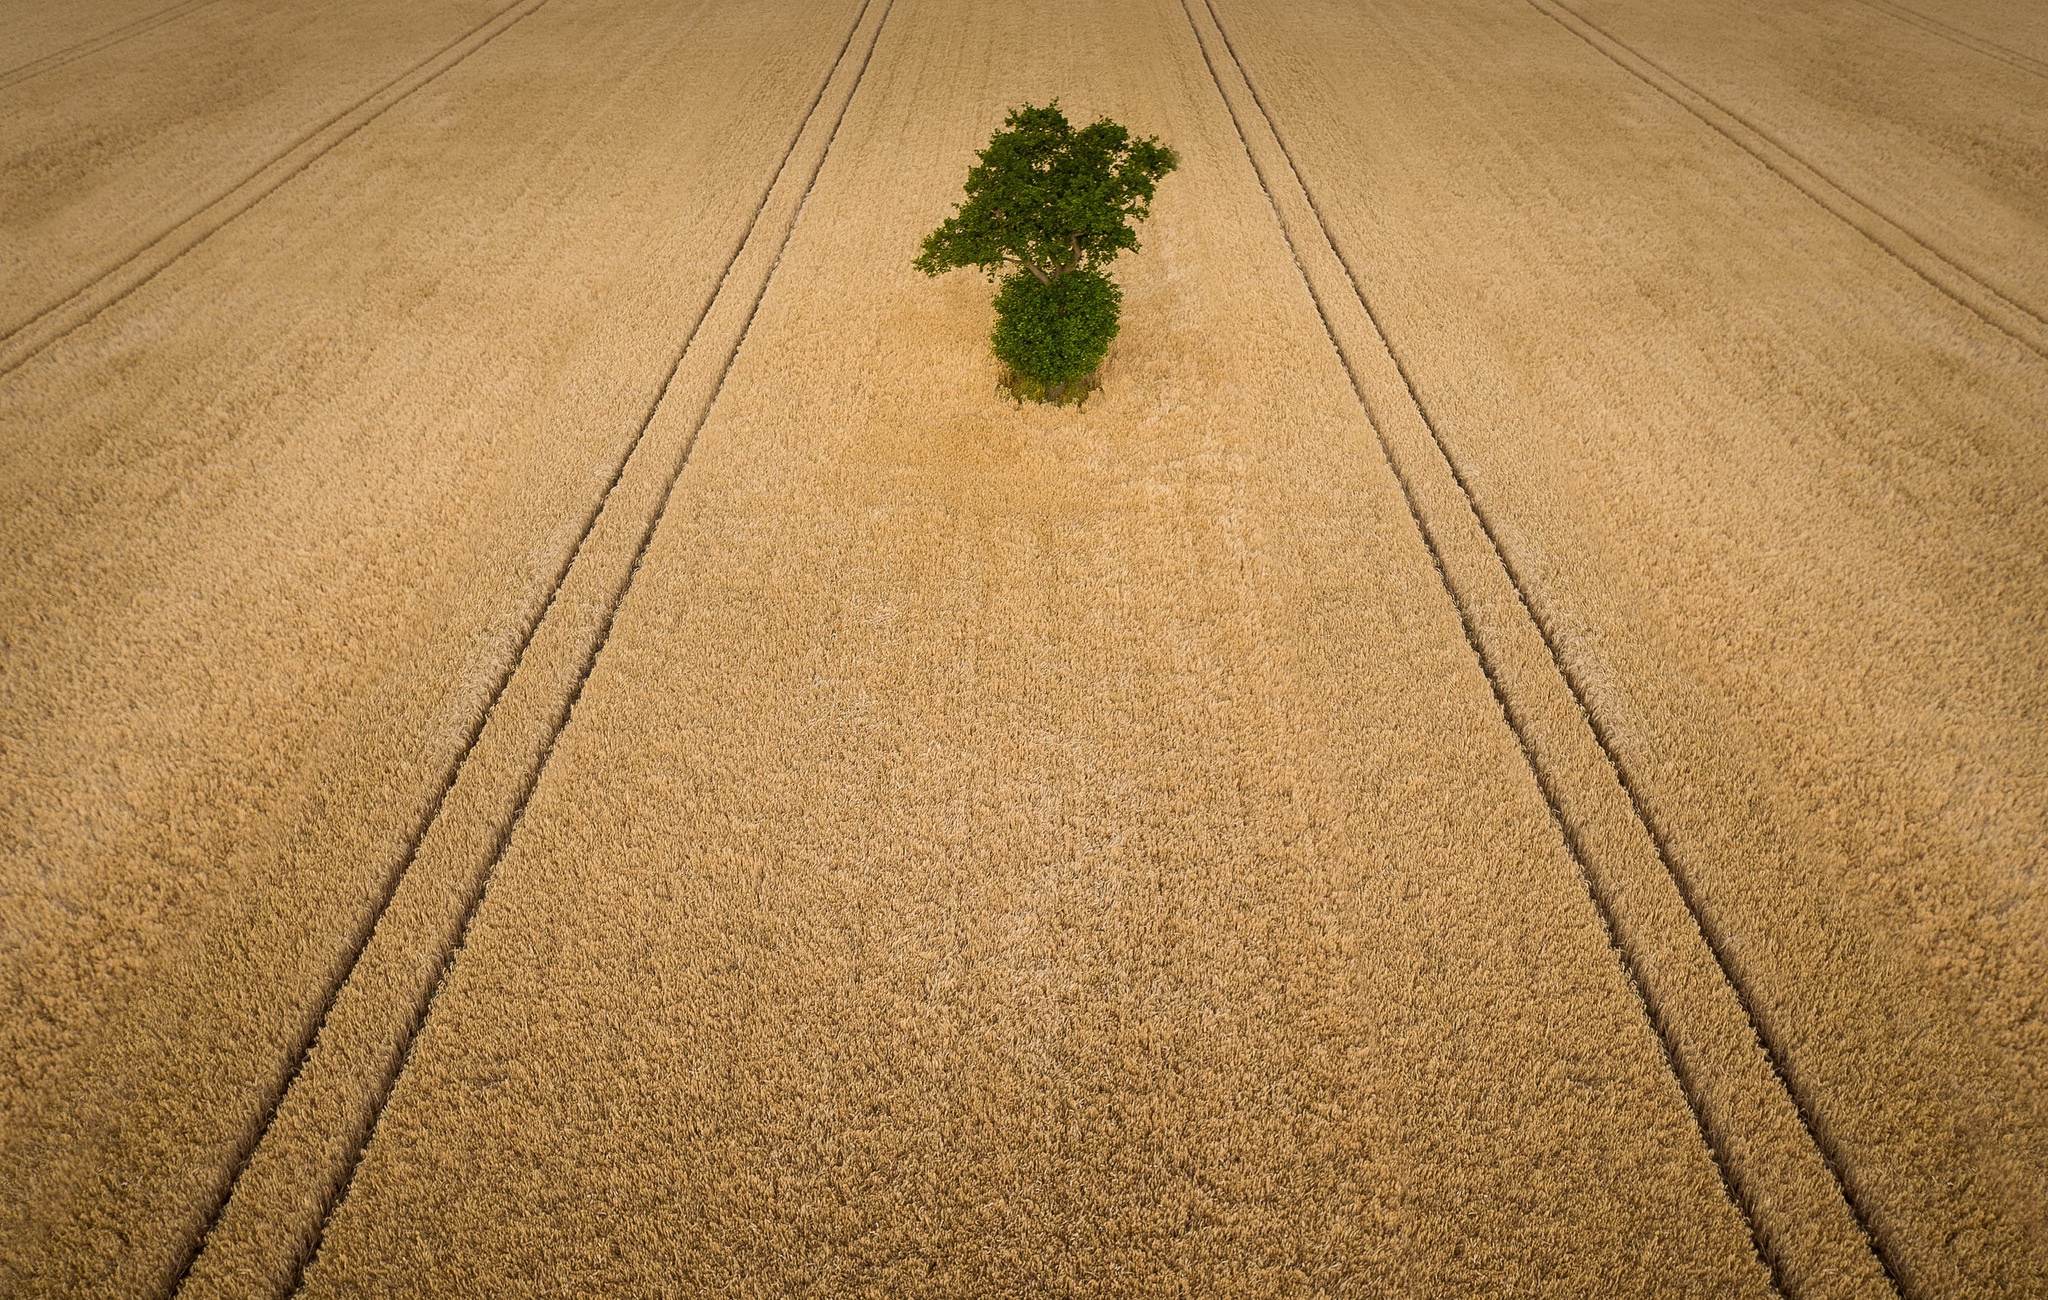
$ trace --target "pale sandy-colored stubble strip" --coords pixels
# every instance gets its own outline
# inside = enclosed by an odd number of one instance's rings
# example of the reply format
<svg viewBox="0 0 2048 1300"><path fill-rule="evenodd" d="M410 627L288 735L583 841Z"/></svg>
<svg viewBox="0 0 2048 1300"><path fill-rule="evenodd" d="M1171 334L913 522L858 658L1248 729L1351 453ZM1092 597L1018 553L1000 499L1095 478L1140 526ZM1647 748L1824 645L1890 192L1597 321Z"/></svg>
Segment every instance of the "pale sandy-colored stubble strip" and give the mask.
<svg viewBox="0 0 2048 1300"><path fill-rule="evenodd" d="M112 251L121 260L97 272L82 286L53 279L43 287L67 295L55 300L36 294L37 301L11 302L0 341L0 376L4 376L141 287L189 251L283 186L395 105L462 62L549 1L515 0L355 103L316 126L209 200L188 197L174 204L188 213L139 248ZM339 43L349 40L345 23L340 23L332 38ZM29 273L46 279L52 268L32 264Z"/></svg>
<svg viewBox="0 0 2048 1300"><path fill-rule="evenodd" d="M178 1293L183 1296L281 1296L293 1290L345 1185L495 866L602 645L635 567L747 328L888 13L889 0L872 0L860 8L757 212L637 440L450 788L324 1020Z"/></svg>
<svg viewBox="0 0 2048 1300"><path fill-rule="evenodd" d="M1475 662L1243 160L1177 6L973 5L907 0L576 710L306 1280L308 1294L694 1289L742 1294L1438 1294L1550 1288L1769 1293L1761 1267ZM1012 408L992 391L986 284L915 278L906 263L1004 108L1048 97L1167 136L1188 160L1120 275L1130 297L1107 387L1081 412Z"/></svg>
<svg viewBox="0 0 2048 1300"><path fill-rule="evenodd" d="M22 1192L0 1203L0 1293L153 1294L172 1276L320 1003L574 544L847 32L852 6L757 8L602 0L549 8L376 124L100 319L0 383L5 423L36 434L0 445L0 628L0 710L10 726L0 804L4 924L23 941L0 952L0 1084L0 1184Z"/></svg>
<svg viewBox="0 0 2048 1300"><path fill-rule="evenodd" d="M1733 112L1557 0L1525 0L1529 5L1567 28L1593 48L1661 92L1751 155L1775 174L1886 251L1933 286L2043 358L2048 358L2048 322L2039 306L2014 300L1846 189L1835 179L1814 168L1753 122Z"/></svg>
<svg viewBox="0 0 2048 1300"><path fill-rule="evenodd" d="M1568 0L1560 6L1668 72L1905 231L1926 247L2039 319L2048 310L2048 78L1986 58L1925 29L1901 24L1867 9L1819 0L1728 0L1711 6L1652 6L1625 0Z"/></svg>
<svg viewBox="0 0 2048 1300"><path fill-rule="evenodd" d="M1797 1297L1889 1295L1894 1288L1839 1180L1757 1034L1746 1005L1711 948L1541 628L1370 310L1366 292L1337 248L1267 106L1242 66L1217 8L1203 0L1185 0L1275 210L1422 526L1510 722L1577 858L1705 1133L1779 1283Z"/></svg>
<svg viewBox="0 0 2048 1300"><path fill-rule="evenodd" d="M20 19L0 26L0 39L12 53L18 54L55 43L60 47L0 70L1 90L135 37L221 0L186 0L169 6L152 8L149 12L122 23L117 15L111 26L102 16L106 9L121 9L133 6L65 5L61 11L55 6L29 6L38 17L60 17L65 20L31 33Z"/></svg>

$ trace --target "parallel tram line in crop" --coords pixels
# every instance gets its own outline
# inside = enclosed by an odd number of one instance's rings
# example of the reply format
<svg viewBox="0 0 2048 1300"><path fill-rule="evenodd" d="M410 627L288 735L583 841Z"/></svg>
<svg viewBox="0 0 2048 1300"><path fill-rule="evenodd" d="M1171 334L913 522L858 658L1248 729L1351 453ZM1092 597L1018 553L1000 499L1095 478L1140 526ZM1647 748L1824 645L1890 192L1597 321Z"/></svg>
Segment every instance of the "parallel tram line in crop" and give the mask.
<svg viewBox="0 0 2048 1300"><path fill-rule="evenodd" d="M1372 327L1377 332L1398 369L1410 399L1436 447L1466 504L1487 539L1495 560L1507 578L1526 615L1540 636L1556 672L1569 689L1599 748L1626 794L1635 816L1657 850L1657 857L1669 875L1679 896L1700 928L1700 935L1704 939L1724 979L1739 1001L1751 1027L1769 1060L1769 1064L1798 1113L1798 1119L1833 1176L1851 1213L1862 1230L1893 1288L1903 1297L1908 1292L1894 1259L1894 1254L1870 1215L1862 1197L1858 1192L1835 1143L1817 1123L1808 1092L1800 1084L1790 1065L1790 1058L1782 1045L1782 1041L1757 1008L1757 1001L1737 964L1729 952L1729 946L1708 912L1702 907L1694 881L1673 857L1667 836L1642 792L1642 787L1618 751L1610 733L1593 708L1578 674L1561 653L1552 622L1538 610L1538 605L1530 596L1530 588L1499 542L1499 535L1473 488L1441 432L1415 384L1399 351L1374 309L1358 279L1358 274L1329 230L1329 225L1307 179L1300 170L1280 130L1280 125L1266 104L1239 58L1228 31L1209 0L1201 0L1217 29L1217 35L1223 38L1223 44L1253 99L1274 134L1274 139L1300 187L1331 248L1358 298L1358 303L1372 323ZM1403 491L1409 498L1409 512L1415 515L1415 522L1423 531L1423 537L1430 545L1434 559L1438 559L1438 572L1445 577L1444 585L1454 604L1458 604L1458 613L1466 629L1466 639L1473 642L1473 650L1481 656L1481 665L1487 669L1487 679L1493 687L1510 724L1516 731L1516 736L1544 793L1550 812L1565 834L1587 882L1587 888L1602 911L1602 922L1608 929L1611 941L1616 935L1612 906L1593 882L1593 874L1587 871L1587 865L1579 844L1579 835L1574 831L1550 788L1550 781L1536 760L1536 753L1531 749L1516 718L1516 712L1501 692L1491 668L1485 662L1485 651L1481 651L1470 620L1456 593L1452 590L1434 539L1421 520L1421 514L1415 510L1415 500L1411 486L1399 470L1395 468L1395 477L1400 480ZM1690 1103L1694 1103L1694 1114L1700 1117L1700 1109L1696 1102L1696 1085L1686 1077L1686 1071L1681 1071L1667 1039L1667 1031L1659 1019L1655 1005L1638 979L1634 979L1635 962L1627 948L1616 941L1616 948L1630 969L1630 978L1645 1001L1665 1047L1665 1056L1673 1066L1673 1073L1677 1078ZM1710 1133L1702 1117L1702 1132L1708 1132L1708 1141L1713 1148L1723 1181L1729 1181L1729 1173L1726 1169L1726 1160L1714 1135ZM1751 1225L1751 1232L1755 1232L1755 1221L1748 1208L1737 1201ZM1386 448L1383 433L1380 442L1383 453ZM1220 95L1223 88L1220 79L1217 87ZM1393 458L1389 453L1389 467L1393 467ZM1244 153L1251 156L1248 142ZM1200 27L1196 27L1196 37L1200 38ZM1378 425L1374 421L1374 432L1379 432ZM1346 358L1346 365L1350 370L1350 358ZM1360 401L1364 402L1364 393L1360 392ZM1214 66L1210 66L1210 74L1214 75ZM1188 0L1182 0L1182 6L1186 7ZM1354 390L1358 383L1354 374ZM1190 11L1190 23L1195 19ZM1233 123L1235 123L1235 109L1233 109ZM1239 132L1239 139L1243 140L1243 133ZM1253 168L1257 168L1257 162L1253 161ZM1317 309L1321 310L1321 303L1317 303ZM1331 342L1335 342L1335 336L1331 336ZM1730 1189L1733 1197L1733 1182ZM1315 292L1311 286L1311 296Z"/></svg>
<svg viewBox="0 0 2048 1300"><path fill-rule="evenodd" d="M289 1090L295 1085L340 996L525 660L536 635L554 611L572 572L583 558L589 543L715 307L746 291L734 278L736 264L752 243L772 197L778 190L829 89L845 68L857 36L875 8L874 0L865 0L781 154L748 222L731 250L713 287L707 293L680 347L587 515L575 540L556 569L536 612L525 623L517 646L502 669L488 698L479 709L459 751L445 772L383 887L381 896L354 934L351 947L328 983L321 1009L307 1023L299 1037L289 1067L278 1082L261 1120L242 1149L171 1287L173 1294L183 1285L255 1151L260 1146ZM347 1198L365 1151L410 1060L412 1047L430 1017L441 991L448 985L456 961L462 953L483 898L489 889L561 737L571 720L669 507L694 445L721 394L878 46L894 0L882 7L821 152L814 163L800 201L792 213L730 347L725 351L715 382L695 413L683 441L680 457L667 477L656 507L641 530L628 569L612 593L572 685L551 717L551 727L534 763L521 774L521 784L512 811L493 829L487 865L464 899L459 922L438 953L438 968L425 989L424 997L411 1009L411 1028L390 1074L382 1080L367 1130L354 1136L345 1175L324 1201L321 1234ZM1539 610L1515 565L1508 558L1461 465L1440 432L1405 363L1375 313L1280 132L1279 124L1259 95L1210 0L1201 0L1228 57L1259 110L1363 309L1399 371L1408 395L1531 624L1537 631L1662 863L1702 933L1724 979L1739 1000L1800 1118L1895 1287L1903 1290L1889 1253L1854 1192L1841 1161L1813 1119L1813 1112L1791 1073L1786 1058L1760 1016L1740 972L1727 955L1724 940L1701 907L1686 872L1674 860L1661 827L1642 794L1640 787L1617 751L1574 671L1560 652L1552 624ZM1196 19L1190 0L1180 0L1208 69L1300 271L1325 331L1345 365L1355 395L1379 441L1409 511L1457 615L1467 641L1593 900L1605 936L1637 995L1642 1000L1665 1060L1675 1078L1714 1159L1722 1184L1754 1240L1758 1240L1757 1220L1732 1177L1722 1139L1703 1115L1696 1083L1672 1047L1669 1031L1656 1000L1637 973L1642 963L1625 931L1617 925L1613 900L1590 865L1580 830L1567 815L1554 789L1555 774L1546 770L1529 738L1524 719L1483 642L1472 612L1446 570L1441 541L1418 503L1417 489L1388 446L1350 357L1339 343L1316 284L1311 279L1279 211L1260 159L1255 155L1239 118L1239 107L1225 91L1218 65L1211 59L1211 39ZM222 226L303 171L358 129L548 2L547 0L522 0L497 10L490 19L348 111L331 120L263 167L249 180L259 177L301 146L467 43L494 23L503 23L453 61L436 69L322 145L288 173L247 197L247 201L138 280L84 316L13 356L10 343L51 314L119 272L121 266L0 341L0 376L18 367L60 337L83 325L136 289ZM213 0L204 0L160 12L138 23L167 21ZM318 1237L298 1262L293 1289L320 1246ZM130 266L187 223L174 228L154 243L121 264ZM1759 1241L1759 1252L1776 1275L1777 1267ZM247 180L214 202L218 204L249 185ZM1529 0L1533 6L1563 23L1539 0ZM1831 207L1830 211L1855 225L1850 219Z"/></svg>
<svg viewBox="0 0 2048 1300"><path fill-rule="evenodd" d="M386 112L455 67L549 2L545 0L515 0L343 111L307 131L231 187L189 213L139 249L103 271L73 292L0 337L0 377L6 376L67 335L88 324L178 262L185 255L299 175Z"/></svg>
<svg viewBox="0 0 2048 1300"><path fill-rule="evenodd" d="M1343 362L1357 401L1374 431L1389 469L1399 485L1408 512L1430 556L1431 562L1460 622L1462 632L1536 782L1552 820L1561 833L1595 908L1602 932L1637 995L1656 1034L1661 1056L1671 1071L1709 1149L1725 1194L1740 1215L1758 1254L1771 1270L1774 1289L1786 1295L1782 1278L1758 1234L1755 1215L1735 1185L1721 1142L1706 1123L1695 1084L1674 1053L1668 1029L1644 988L1639 961L1617 928L1612 903L1588 867L1579 835L1562 811L1547 774L1538 762L1519 714L1483 645L1470 610L1449 579L1438 538L1421 511L1414 486L1399 467L1366 398L1364 388L1338 340L1323 303L1279 215L1276 201L1225 91L1200 28L1186 0L1180 0L1245 153L1274 212L1330 343ZM1233 48L1228 55L1243 76ZM1210 8L1211 19L1221 34L1222 26Z"/></svg>
<svg viewBox="0 0 2048 1300"><path fill-rule="evenodd" d="M1533 8L1560 25L1597 52L1679 105L1949 298L2039 356L2048 359L2048 318L1986 282L1982 277L1857 196L1758 125L1709 96L1558 0L1525 0Z"/></svg>
<svg viewBox="0 0 2048 1300"><path fill-rule="evenodd" d="M1947 40L1954 44L2044 78L2048 78L2048 64L2002 45L1976 36L1890 0L1857 0L1863 4L1897 20Z"/></svg>
<svg viewBox="0 0 2048 1300"><path fill-rule="evenodd" d="M537 761L525 775L511 813L497 830L489 860L465 902L456 932L439 956L438 972L423 1000L416 1006L395 1066L381 1083L368 1131L353 1142L341 1186L325 1199L326 1208L311 1247L300 1256L287 1293L297 1293L332 1220L350 1195L356 1174L419 1037L462 952L478 910L559 741L610 638L615 622L671 503L698 436L717 403L801 216L867 71L895 2L886 0L822 150L813 165L803 193L781 235L776 252L719 367L713 387L692 419L678 461L668 477L656 509L643 527L626 574L612 596L574 682L557 711ZM875 0L866 0L824 85L829 84ZM666 395L667 385L649 412L648 424Z"/></svg>
<svg viewBox="0 0 2048 1300"><path fill-rule="evenodd" d="M371 910L367 913L315 1011L298 1036L289 1063L242 1146L167 1292L175 1296L185 1283L255 1153L270 1130L287 1093L298 1080L341 994L357 967L522 664L540 628L546 622L593 533L645 438L688 353L758 226L768 203L874 0L865 0L795 125L758 198L748 222L733 243L720 274L699 305L690 326L573 543L551 577L543 600L522 628L519 643L501 671L455 757L451 761ZM509 824L501 833L496 852L502 853L510 832Z"/></svg>
<svg viewBox="0 0 2048 1300"><path fill-rule="evenodd" d="M1822 1158L1891 1285L1902 1296L1909 1294L1885 1235L1873 1221L1836 1145L1816 1119L1809 1093L1799 1082L1779 1037L1762 1014L1741 970L1729 953L1727 941L1699 899L1695 883L1674 858L1667 837L1642 792L1641 784L1618 752L1609 731L1592 706L1581 679L1561 654L1554 625L1530 597L1530 588L1501 545L1493 523L1472 488L1466 473L1441 433L1408 368L1372 305L1351 263L1332 234L1321 207L1285 141L1278 122L1253 83L1210 0L1202 0L1230 58L1263 117L1362 308L1394 362L1415 409L1527 617L1539 635L1557 673L1566 686L1686 908L1690 912L1722 976L1738 1000L1780 1084L1792 1102L1807 1135ZM1667 1057L1715 1155L1718 1170L1755 1235L1754 1215L1736 1191L1719 1138L1711 1132L1697 1103L1697 1087L1672 1050L1668 1030L1643 982L1636 977L1637 961L1626 942L1618 937L1611 903L1589 869L1579 835L1565 815L1509 701L1486 658L1465 607L1449 581L1437 544L1418 511L1412 486L1395 464L1376 421L1374 428L1426 541L1480 663L1539 783L1552 814L1571 849L1601 914L1601 919L1655 1025ZM1353 385L1364 405L1364 394L1353 372ZM1239 136L1249 159L1252 153L1240 127ZM1760 1250L1777 1275L1777 1264Z"/></svg>
<svg viewBox="0 0 2048 1300"><path fill-rule="evenodd" d="M6 89L129 40L215 3L220 0L186 0L36 59L0 72L0 90Z"/></svg>

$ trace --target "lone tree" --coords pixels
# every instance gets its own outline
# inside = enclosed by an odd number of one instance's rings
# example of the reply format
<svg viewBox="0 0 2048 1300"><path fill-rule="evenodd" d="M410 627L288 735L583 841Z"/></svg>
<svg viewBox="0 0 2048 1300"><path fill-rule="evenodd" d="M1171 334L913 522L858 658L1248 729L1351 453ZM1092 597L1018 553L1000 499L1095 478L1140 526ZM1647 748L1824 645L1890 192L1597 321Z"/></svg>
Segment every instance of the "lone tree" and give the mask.
<svg viewBox="0 0 2048 1300"><path fill-rule="evenodd" d="M914 265L929 276L970 265L1003 282L994 302L998 320L991 340L994 353L1011 371L1004 383L1017 397L1057 403L1084 398L1117 328L1122 292L1104 271L1120 252L1139 248L1135 224L1147 218L1157 182L1179 166L1176 153L1153 138L1133 139L1127 129L1106 117L1077 132L1054 101L1043 107L1026 106L1012 111L966 177L966 201L924 241Z"/></svg>

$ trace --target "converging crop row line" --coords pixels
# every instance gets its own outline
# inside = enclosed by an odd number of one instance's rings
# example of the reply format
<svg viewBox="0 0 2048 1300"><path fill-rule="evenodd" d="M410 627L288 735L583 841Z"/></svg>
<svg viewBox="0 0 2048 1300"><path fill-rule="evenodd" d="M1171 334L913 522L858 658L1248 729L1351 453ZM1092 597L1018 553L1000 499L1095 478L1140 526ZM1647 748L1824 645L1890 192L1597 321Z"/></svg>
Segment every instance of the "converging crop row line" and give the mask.
<svg viewBox="0 0 2048 1300"><path fill-rule="evenodd" d="M1755 123L1711 97L1559 0L1526 0L1530 6L1568 30L1599 53L1700 120L1947 297L2037 355L2048 359L2048 317L1995 287L1977 273L1857 195Z"/></svg>
<svg viewBox="0 0 2048 1300"><path fill-rule="evenodd" d="M1605 939L1649 1012L1665 1062L1678 1080L1695 1121L1715 1157L1715 1166L1727 1195L1737 1207L1761 1256L1766 1254L1746 1198L1738 1196L1723 1150L1706 1123L1693 1084L1674 1056L1668 1032L1643 993L1638 962L1619 936L1611 905L1588 871L1577 835L1564 816L1531 747L1516 708L1482 642L1471 613L1447 575L1441 543L1420 509L1415 488L1397 463L1367 399L1363 385L1330 320L1323 301L1282 218L1269 181L1246 136L1235 105L1231 103L1200 27L1186 0L1181 0L1211 75L1224 102L1243 151L1254 172L1310 296L1327 339L1344 364L1351 387L1378 440L1384 461L1399 485L1405 505L1459 621L1460 627L1491 693L1536 780L1552 820L1562 832L1595 905ZM1249 88L1251 82L1225 38L1227 55ZM1205 1L1212 22L1222 34L1220 21Z"/></svg>
<svg viewBox="0 0 2048 1300"><path fill-rule="evenodd" d="M173 1295L182 1287L259 1145L268 1134L286 1094L298 1080L343 988L350 980L490 722L558 598L645 437L684 361L757 229L770 198L842 62L860 25L858 16L793 128L755 203L747 223L733 242L717 279L697 307L690 326L612 468L605 486L589 509L574 540L547 583L544 597L524 622L518 642L382 886L375 903L359 925L321 999L296 1038L289 1059L192 1242L170 1287Z"/></svg>
<svg viewBox="0 0 2048 1300"><path fill-rule="evenodd" d="M1202 0L1226 58L1243 81L1356 300L1397 369L1407 397L1505 577L1617 781L1725 981L1739 1003L1776 1076L1893 1288L1904 1293L1892 1254L1863 1205L1837 1151L1816 1126L1810 1100L1789 1073L1785 1051L1757 1010L1756 1000L1688 878L1675 860L1637 781L1591 705L1583 684L1560 652L1554 627L1532 601L1526 582L1503 550L1496 530L1418 390L1410 373L1337 241L1274 116L1245 67L1210 0ZM1356 367L1332 325L1325 303L1306 267L1209 49L1208 39L1187 0L1182 0L1205 60L1334 348L1339 354L1473 652L1576 863L1612 947L1642 1002L1668 1064L1710 1149L1723 1184L1782 1292L1787 1284L1776 1252L1754 1209L1755 1193L1745 1188L1726 1141L1702 1109L1700 1084L1674 1040L1674 1032L1608 889L1590 863L1581 832L1564 810L1553 776L1539 757L1525 721L1446 567L1444 545L1420 506L1417 485L1404 473L1371 406Z"/></svg>
<svg viewBox="0 0 2048 1300"><path fill-rule="evenodd" d="M1858 0L1863 4L1897 20L1947 40L1956 45L2038 76L2048 78L2048 64L2005 46L1961 30L1908 7L1888 0Z"/></svg>
<svg viewBox="0 0 2048 1300"><path fill-rule="evenodd" d="M828 89L849 64L858 34L868 26L858 63L788 219L775 238L773 254L718 365L710 390L692 417L675 462L666 475L655 509L642 525L623 577L618 581L583 652L577 675L554 711L536 757L522 773L510 813L493 830L488 858L469 886L452 932L445 935L435 956L434 973L411 1009L384 1075L374 1082L367 1123L348 1137L345 1161L332 1185L318 1190L317 1203L325 1207L308 1241L298 1244L284 1295L296 1292L324 1239L328 1225L351 1194L357 1172L420 1036L466 945L469 932L560 739L570 723L668 509L698 437L720 397L868 69L894 3L882 0L879 19L867 24L877 0L865 0L807 106L724 269L670 367L567 560L561 565L544 605L526 626L524 639L393 878L380 907L327 996L321 1022L299 1053L284 1083L288 1088L312 1051L319 1033L410 865L518 671L539 627L545 622L618 485L674 387L686 357L700 346L705 322L739 287L732 274L744 251L760 245L755 238L772 195L782 188L800 141L809 134ZM266 1116L265 1133L283 1100L283 1088Z"/></svg>
<svg viewBox="0 0 2048 1300"><path fill-rule="evenodd" d="M187 213L137 250L95 274L90 281L64 298L47 306L0 337L0 378L11 373L63 338L101 316L394 107L470 57L550 0L514 0L427 58L346 109L309 130L219 195Z"/></svg>
<svg viewBox="0 0 2048 1300"><path fill-rule="evenodd" d="M9 88L119 44L213 4L220 0L185 0L179 3L143 16L128 23L49 54L0 72L0 91Z"/></svg>

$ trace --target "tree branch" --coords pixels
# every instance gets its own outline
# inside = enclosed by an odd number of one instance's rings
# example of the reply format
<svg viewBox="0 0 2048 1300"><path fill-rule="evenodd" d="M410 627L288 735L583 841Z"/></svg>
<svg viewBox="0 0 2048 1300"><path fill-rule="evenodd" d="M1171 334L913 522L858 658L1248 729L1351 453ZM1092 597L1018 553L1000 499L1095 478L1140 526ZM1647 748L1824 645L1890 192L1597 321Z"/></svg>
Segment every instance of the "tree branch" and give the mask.
<svg viewBox="0 0 2048 1300"><path fill-rule="evenodd" d="M1052 277L1029 258L1013 254L1020 265L1029 272L1042 284L1049 284Z"/></svg>

